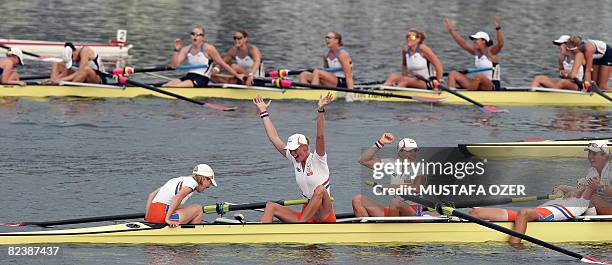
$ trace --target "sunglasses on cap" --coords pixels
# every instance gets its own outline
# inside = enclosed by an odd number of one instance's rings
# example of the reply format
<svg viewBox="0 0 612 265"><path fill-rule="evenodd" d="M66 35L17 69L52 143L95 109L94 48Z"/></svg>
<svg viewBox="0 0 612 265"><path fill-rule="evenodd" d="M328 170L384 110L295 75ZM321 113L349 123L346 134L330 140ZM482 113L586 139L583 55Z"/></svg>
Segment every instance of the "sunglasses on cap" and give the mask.
<svg viewBox="0 0 612 265"><path fill-rule="evenodd" d="M336 37L332 36L325 36L325 39L336 39Z"/></svg>
<svg viewBox="0 0 612 265"><path fill-rule="evenodd" d="M408 150L404 149L406 148L401 148L403 149L400 149L400 151L409 152L418 152L419 150L419 148L415 148Z"/></svg>
<svg viewBox="0 0 612 265"><path fill-rule="evenodd" d="M190 32L191 37L192 36L197 36L195 37L200 36L204 36L204 33L194 32Z"/></svg>

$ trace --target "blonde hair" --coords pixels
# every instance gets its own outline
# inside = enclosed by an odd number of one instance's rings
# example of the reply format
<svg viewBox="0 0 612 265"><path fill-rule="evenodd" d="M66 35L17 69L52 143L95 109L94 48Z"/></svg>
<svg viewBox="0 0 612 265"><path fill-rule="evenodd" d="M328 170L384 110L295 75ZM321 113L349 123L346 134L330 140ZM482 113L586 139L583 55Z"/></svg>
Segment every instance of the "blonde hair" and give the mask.
<svg viewBox="0 0 612 265"><path fill-rule="evenodd" d="M412 28L408 30L408 33L415 33L418 38L420 39L419 44L424 43L422 42L426 39L426 35L425 33L414 28Z"/></svg>
<svg viewBox="0 0 612 265"><path fill-rule="evenodd" d="M200 25L196 25L191 29L200 29L205 36L206 34L206 30L205 32L204 26Z"/></svg>
<svg viewBox="0 0 612 265"><path fill-rule="evenodd" d="M567 46L572 47L577 47L581 44L582 40L582 37L579 35L573 35L575 36L571 36L567 42Z"/></svg>
<svg viewBox="0 0 612 265"><path fill-rule="evenodd" d="M200 175L192 174L192 176L196 181L199 185L203 185L206 179L210 177L208 177Z"/></svg>

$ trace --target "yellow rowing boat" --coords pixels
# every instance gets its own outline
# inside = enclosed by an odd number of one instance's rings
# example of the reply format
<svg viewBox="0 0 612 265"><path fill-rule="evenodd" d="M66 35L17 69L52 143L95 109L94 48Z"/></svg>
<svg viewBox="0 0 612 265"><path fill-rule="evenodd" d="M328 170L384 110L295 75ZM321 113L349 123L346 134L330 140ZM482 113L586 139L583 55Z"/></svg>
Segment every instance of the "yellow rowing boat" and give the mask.
<svg viewBox="0 0 612 265"><path fill-rule="evenodd" d="M466 154L477 156L483 158L499 159L514 158L529 158L552 159L576 159L574 158L586 159L588 151L584 151L585 147L595 140L544 140L542 141L510 142L490 143L459 144L459 149ZM605 141L608 145L612 145L612 139L602 139L598 141Z"/></svg>
<svg viewBox="0 0 612 265"><path fill-rule="evenodd" d="M497 91L493 92L481 91L461 91L462 94L483 104L494 105L526 105L551 106L612 107L612 103L599 95L579 92L538 91L514 90L512 91ZM0 85L0 97L30 97L35 98L58 97L109 98L131 98L147 96L167 98L171 97L139 87L130 87L122 88L110 86L101 86L97 87L81 86L33 85L22 86ZM279 89L268 87L249 87L230 85L205 88L164 88L164 90L190 98L216 98L246 100L250 100L259 95L269 99L302 100L318 100L320 95L328 91L318 89L298 88ZM377 92L389 93L406 96L413 96L443 100L441 104L471 104L466 101L447 92L436 93L432 91L417 90L413 89L395 90L376 89ZM355 100L399 102L414 101L407 99L372 95L356 94ZM333 91L334 97L339 98L344 97L346 93ZM606 92L608 95L612 96L612 92Z"/></svg>
<svg viewBox="0 0 612 265"><path fill-rule="evenodd" d="M455 221L426 221L422 222L369 222L301 224L222 223L193 225L185 225L175 228L170 228L164 225L136 222L85 228L46 231L28 232L0 233L0 245L37 244L77 243L112 244L241 244L259 243L336 244L384 243L414 243L429 242L436 243L459 242L503 242L508 240L509 236L474 223ZM547 242L612 242L612 221L582 221L540 222L529 223L527 234ZM497 222L501 226L512 229L513 222Z"/></svg>

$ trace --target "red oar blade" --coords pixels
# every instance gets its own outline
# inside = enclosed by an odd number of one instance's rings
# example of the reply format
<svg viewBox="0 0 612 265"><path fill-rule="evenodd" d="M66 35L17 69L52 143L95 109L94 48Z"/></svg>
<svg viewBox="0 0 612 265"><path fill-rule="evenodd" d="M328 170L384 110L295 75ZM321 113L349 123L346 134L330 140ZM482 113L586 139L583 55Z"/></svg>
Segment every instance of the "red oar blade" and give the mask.
<svg viewBox="0 0 612 265"><path fill-rule="evenodd" d="M504 109L500 109L494 106L489 105L485 105L485 106L481 108L481 109L485 110L489 112L496 113L509 112L509 111Z"/></svg>
<svg viewBox="0 0 612 265"><path fill-rule="evenodd" d="M612 262L599 259L588 256L584 256L581 260L582 262L594 264L612 264Z"/></svg>
<svg viewBox="0 0 612 265"><path fill-rule="evenodd" d="M236 107L226 107L221 105L210 103L205 103L205 106L209 107L213 109L225 111L234 111L238 108Z"/></svg>
<svg viewBox="0 0 612 265"><path fill-rule="evenodd" d="M25 226L25 224L20 222L21 223L8 223L0 222L0 226L13 227L20 227Z"/></svg>
<svg viewBox="0 0 612 265"><path fill-rule="evenodd" d="M448 99L445 97L434 97L416 96L412 96L413 100L420 102L427 103L439 103L444 101Z"/></svg>

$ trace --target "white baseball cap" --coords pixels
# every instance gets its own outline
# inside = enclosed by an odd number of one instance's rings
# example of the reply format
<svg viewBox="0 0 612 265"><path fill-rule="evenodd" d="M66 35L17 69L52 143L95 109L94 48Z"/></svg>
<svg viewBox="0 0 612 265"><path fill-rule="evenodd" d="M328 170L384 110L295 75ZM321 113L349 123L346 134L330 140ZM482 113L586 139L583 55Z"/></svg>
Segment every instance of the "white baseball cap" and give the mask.
<svg viewBox="0 0 612 265"><path fill-rule="evenodd" d="M416 142L416 141L410 138L405 138L401 140L400 140L398 144L398 152L402 150L410 151L411 150L419 148Z"/></svg>
<svg viewBox="0 0 612 265"><path fill-rule="evenodd" d="M18 48L13 47L7 52L7 56L13 55L18 57L20 66L21 65L24 65L23 54L23 52Z"/></svg>
<svg viewBox="0 0 612 265"><path fill-rule="evenodd" d="M570 36L568 35L561 35L558 39L554 40L553 39L553 44L557 45L564 44L570 39Z"/></svg>
<svg viewBox="0 0 612 265"><path fill-rule="evenodd" d="M610 149L608 145L607 146L606 141L593 141L595 142L591 142L584 150L585 151L602 152L609 155L610 153Z"/></svg>
<svg viewBox="0 0 612 265"><path fill-rule="evenodd" d="M293 134L293 135L289 137L286 145L284 149L287 149L291 151L295 150L301 146L302 145L308 145L308 141L306 137L302 134Z"/></svg>
<svg viewBox="0 0 612 265"><path fill-rule="evenodd" d="M194 175L198 175L208 177L210 178L213 186L218 186L215 180L214 176L214 172L211 167L206 164L200 164L195 167L194 168L192 174Z"/></svg>
<svg viewBox="0 0 612 265"><path fill-rule="evenodd" d="M480 31L470 36L470 39L474 40L475 39L483 39L488 42L490 41L490 39L489 35L485 32Z"/></svg>
<svg viewBox="0 0 612 265"><path fill-rule="evenodd" d="M72 55L73 49L70 47L69 46L65 46L62 52L62 54L61 56L66 68L70 68L72 65Z"/></svg>

